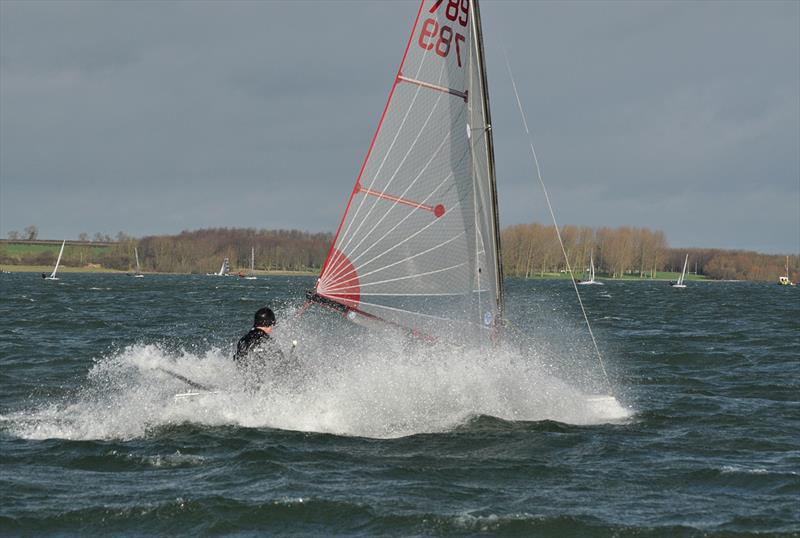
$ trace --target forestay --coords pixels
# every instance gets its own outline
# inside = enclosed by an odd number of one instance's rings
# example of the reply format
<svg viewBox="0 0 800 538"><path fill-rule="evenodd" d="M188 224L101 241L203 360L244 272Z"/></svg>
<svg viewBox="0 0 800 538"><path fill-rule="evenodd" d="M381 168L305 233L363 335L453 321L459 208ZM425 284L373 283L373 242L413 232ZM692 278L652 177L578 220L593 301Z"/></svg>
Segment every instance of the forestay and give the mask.
<svg viewBox="0 0 800 538"><path fill-rule="evenodd" d="M452 330L487 341L497 332L502 312L502 272L500 263L492 141L477 1L473 0L425 0L421 3L397 76L316 287L314 298L341 306L351 318L380 319L433 337Z"/></svg>

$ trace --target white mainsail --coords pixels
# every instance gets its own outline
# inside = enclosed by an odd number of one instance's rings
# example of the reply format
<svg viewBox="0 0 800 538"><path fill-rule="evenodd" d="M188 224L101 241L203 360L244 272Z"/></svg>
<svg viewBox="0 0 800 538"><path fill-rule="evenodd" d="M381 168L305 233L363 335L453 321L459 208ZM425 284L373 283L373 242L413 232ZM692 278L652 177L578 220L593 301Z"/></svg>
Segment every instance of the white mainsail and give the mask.
<svg viewBox="0 0 800 538"><path fill-rule="evenodd" d="M63 240L55 266L51 274L45 279L52 280L58 280L57 276L57 272L61 261L65 246L65 240Z"/></svg>
<svg viewBox="0 0 800 538"><path fill-rule="evenodd" d="M219 271L215 274L218 276L224 276L228 274L229 274L230 270L229 258L225 257Z"/></svg>
<svg viewBox="0 0 800 538"><path fill-rule="evenodd" d="M375 318L428 335L440 334L446 327L487 339L497 332L502 314L502 279L491 124L477 1L423 0L380 122L357 179L332 246L311 299L336 304L352 318Z"/></svg>
<svg viewBox="0 0 800 538"><path fill-rule="evenodd" d="M597 281L595 279L595 266L593 260L593 253L590 253L590 271L589 276L590 276L589 280L583 281L578 282L578 284L583 285L603 285L603 282Z"/></svg>
<svg viewBox="0 0 800 538"><path fill-rule="evenodd" d="M144 276L141 272L139 259L138 254L138 249L136 246L134 249L135 255L136 267L136 271L134 275L133 276L138 278L142 278Z"/></svg>
<svg viewBox="0 0 800 538"><path fill-rule="evenodd" d="M673 287L683 288L685 287L684 280L688 262L688 255L687 253L685 260L682 270L681 274L676 283L671 286Z"/></svg>

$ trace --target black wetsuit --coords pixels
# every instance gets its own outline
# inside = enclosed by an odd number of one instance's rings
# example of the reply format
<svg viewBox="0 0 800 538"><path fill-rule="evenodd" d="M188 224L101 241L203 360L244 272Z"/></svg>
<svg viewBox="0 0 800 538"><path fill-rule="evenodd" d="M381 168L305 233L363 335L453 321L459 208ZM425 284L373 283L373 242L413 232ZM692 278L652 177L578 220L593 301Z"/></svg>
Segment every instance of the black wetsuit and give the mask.
<svg viewBox="0 0 800 538"><path fill-rule="evenodd" d="M297 363L292 356L286 357L274 339L268 334L255 327L239 340L233 359L250 382L260 386L268 378L279 381L284 380L297 369Z"/></svg>

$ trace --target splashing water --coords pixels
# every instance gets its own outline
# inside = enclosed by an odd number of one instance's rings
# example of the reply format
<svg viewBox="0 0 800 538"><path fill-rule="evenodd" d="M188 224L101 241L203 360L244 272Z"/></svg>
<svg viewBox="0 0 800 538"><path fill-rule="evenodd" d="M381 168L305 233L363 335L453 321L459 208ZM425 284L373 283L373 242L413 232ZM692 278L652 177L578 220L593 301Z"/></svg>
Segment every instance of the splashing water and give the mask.
<svg viewBox="0 0 800 538"><path fill-rule="evenodd" d="M386 337L362 339L358 351L344 345L347 339L333 340L328 336L303 341L296 352L303 369L290 385L269 385L254 393L245 390L243 380L228 353L215 347L203 353L170 352L159 346L137 344L95 362L84 385L68 398L1 417L10 432L23 438L128 439L146 436L155 428L184 423L212 426L232 425L257 428L265 427L380 438L447 431L464 424L474 416L487 415L513 421L553 420L577 425L594 424L624 419L633 413L611 396L593 396L578 385L548 373L547 363L533 349L523 353L502 347L490 350L455 349L442 346L413 346L399 338ZM217 390L178 400L175 395L191 389L188 385L162 371L167 370ZM287 326L277 338L286 350L294 328Z"/></svg>

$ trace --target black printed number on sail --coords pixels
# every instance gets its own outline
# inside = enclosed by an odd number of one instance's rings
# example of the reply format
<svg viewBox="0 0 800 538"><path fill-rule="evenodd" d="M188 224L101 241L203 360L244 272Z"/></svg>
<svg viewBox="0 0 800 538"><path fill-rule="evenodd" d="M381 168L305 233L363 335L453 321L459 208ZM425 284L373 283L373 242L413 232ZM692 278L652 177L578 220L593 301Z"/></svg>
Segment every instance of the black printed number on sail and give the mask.
<svg viewBox="0 0 800 538"><path fill-rule="evenodd" d="M454 25L440 24L433 18L428 18L423 22L417 42L420 47L426 50L434 50L437 55L446 59L454 48L458 67L462 67L462 45L465 41L465 36L453 29L456 23L462 27L466 27L468 22L469 0L436 0L428 12L432 14L442 8L446 19L454 23Z"/></svg>

